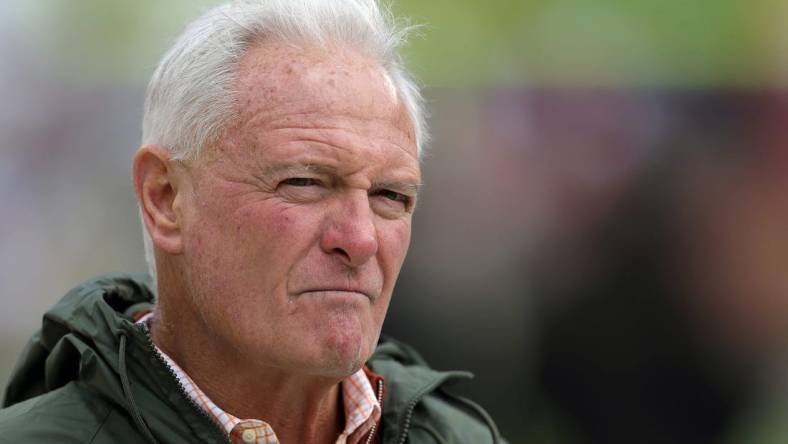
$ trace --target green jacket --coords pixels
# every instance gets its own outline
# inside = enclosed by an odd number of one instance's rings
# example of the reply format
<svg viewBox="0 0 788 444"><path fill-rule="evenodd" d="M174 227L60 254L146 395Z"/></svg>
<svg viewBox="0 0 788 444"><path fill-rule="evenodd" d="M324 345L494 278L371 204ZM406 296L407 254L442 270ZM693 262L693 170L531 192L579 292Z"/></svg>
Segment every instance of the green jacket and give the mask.
<svg viewBox="0 0 788 444"><path fill-rule="evenodd" d="M140 443L229 442L225 431L186 395L169 368L155 351L146 329L132 321L130 315L152 304L154 299L148 275L112 274L84 283L70 292L44 316L42 328L32 338L21 356L7 387L0 416L0 443ZM472 402L446 393L442 387L449 381L471 377L466 372L440 372L430 369L414 350L393 340L383 340L368 363L371 369L385 378L386 390L379 438L381 443L490 443L501 442L494 424L486 413Z"/></svg>

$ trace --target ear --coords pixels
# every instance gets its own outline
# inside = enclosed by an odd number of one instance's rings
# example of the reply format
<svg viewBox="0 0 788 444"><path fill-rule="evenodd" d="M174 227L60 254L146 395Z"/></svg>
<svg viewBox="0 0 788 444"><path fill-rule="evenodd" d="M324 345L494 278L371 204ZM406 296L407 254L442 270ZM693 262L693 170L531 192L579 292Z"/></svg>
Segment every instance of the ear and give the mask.
<svg viewBox="0 0 788 444"><path fill-rule="evenodd" d="M143 221L154 245L165 252L172 254L178 254L182 252L183 242L179 215L177 205L178 190L176 172L171 163L172 154L162 146L150 145L139 149L134 157L133 166L133 176L135 191L140 207Z"/></svg>

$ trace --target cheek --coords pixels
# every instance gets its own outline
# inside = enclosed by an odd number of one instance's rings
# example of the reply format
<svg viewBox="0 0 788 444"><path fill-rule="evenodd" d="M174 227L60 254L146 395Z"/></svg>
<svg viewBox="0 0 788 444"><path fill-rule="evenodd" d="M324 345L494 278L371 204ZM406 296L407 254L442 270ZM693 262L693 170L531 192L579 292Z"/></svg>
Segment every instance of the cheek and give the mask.
<svg viewBox="0 0 788 444"><path fill-rule="evenodd" d="M383 227L379 231L379 258L385 274L389 281L388 286L393 287L393 281L399 273L406 256L409 247L411 235L411 224L409 219L406 221L391 221L389 225Z"/></svg>
<svg viewBox="0 0 788 444"><path fill-rule="evenodd" d="M210 277L215 284L229 289L241 285L264 285L269 288L275 284L277 273L281 274L286 271L290 257L295 253L299 238L298 233L303 231L296 223L299 218L287 210L279 209L265 201L238 207L233 201L216 198L211 202L204 202L196 211L186 234L186 244L185 255L192 264L192 268L206 278Z"/></svg>
<svg viewBox="0 0 788 444"><path fill-rule="evenodd" d="M247 249L262 249L267 250L280 244L286 244L296 239L299 229L298 222L304 219L297 214L297 208L288 208L261 197L258 201L236 201L229 199L220 201L217 205L205 206L205 210L198 221L199 229L205 228L214 232L236 251L243 251Z"/></svg>

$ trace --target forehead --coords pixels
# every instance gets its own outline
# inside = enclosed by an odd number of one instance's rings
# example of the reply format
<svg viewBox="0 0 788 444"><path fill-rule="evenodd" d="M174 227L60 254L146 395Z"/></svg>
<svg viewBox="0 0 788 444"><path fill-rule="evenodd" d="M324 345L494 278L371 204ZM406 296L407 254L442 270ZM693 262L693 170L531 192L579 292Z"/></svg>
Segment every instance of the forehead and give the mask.
<svg viewBox="0 0 788 444"><path fill-rule="evenodd" d="M366 122L383 122L400 130L405 138L402 142L415 148L415 136L412 123L403 102L399 98L392 81L383 68L373 60L347 48L339 47L320 48L312 46L297 46L272 42L253 45L241 60L238 84L239 124L244 125L257 125L268 123L291 124L315 115L327 119L360 120Z"/></svg>

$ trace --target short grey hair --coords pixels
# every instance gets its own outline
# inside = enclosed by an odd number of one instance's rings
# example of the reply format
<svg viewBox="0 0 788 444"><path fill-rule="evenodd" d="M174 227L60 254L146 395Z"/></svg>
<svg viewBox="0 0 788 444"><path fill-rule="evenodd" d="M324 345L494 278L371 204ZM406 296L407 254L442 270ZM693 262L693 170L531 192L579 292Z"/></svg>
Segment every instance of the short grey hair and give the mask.
<svg viewBox="0 0 788 444"><path fill-rule="evenodd" d="M325 47L338 44L357 51L379 63L391 80L410 117L414 129L418 153L422 155L428 136L423 100L418 86L404 66L399 50L413 27L395 19L387 7L382 7L374 0L234 0L210 10L188 25L174 45L162 58L149 83L146 96L142 126L142 145L162 145L178 159L194 159L202 148L218 141L227 125L237 113L235 89L241 58L253 44L268 40ZM143 223L145 255L149 271L156 284L156 268L152 241Z"/></svg>

